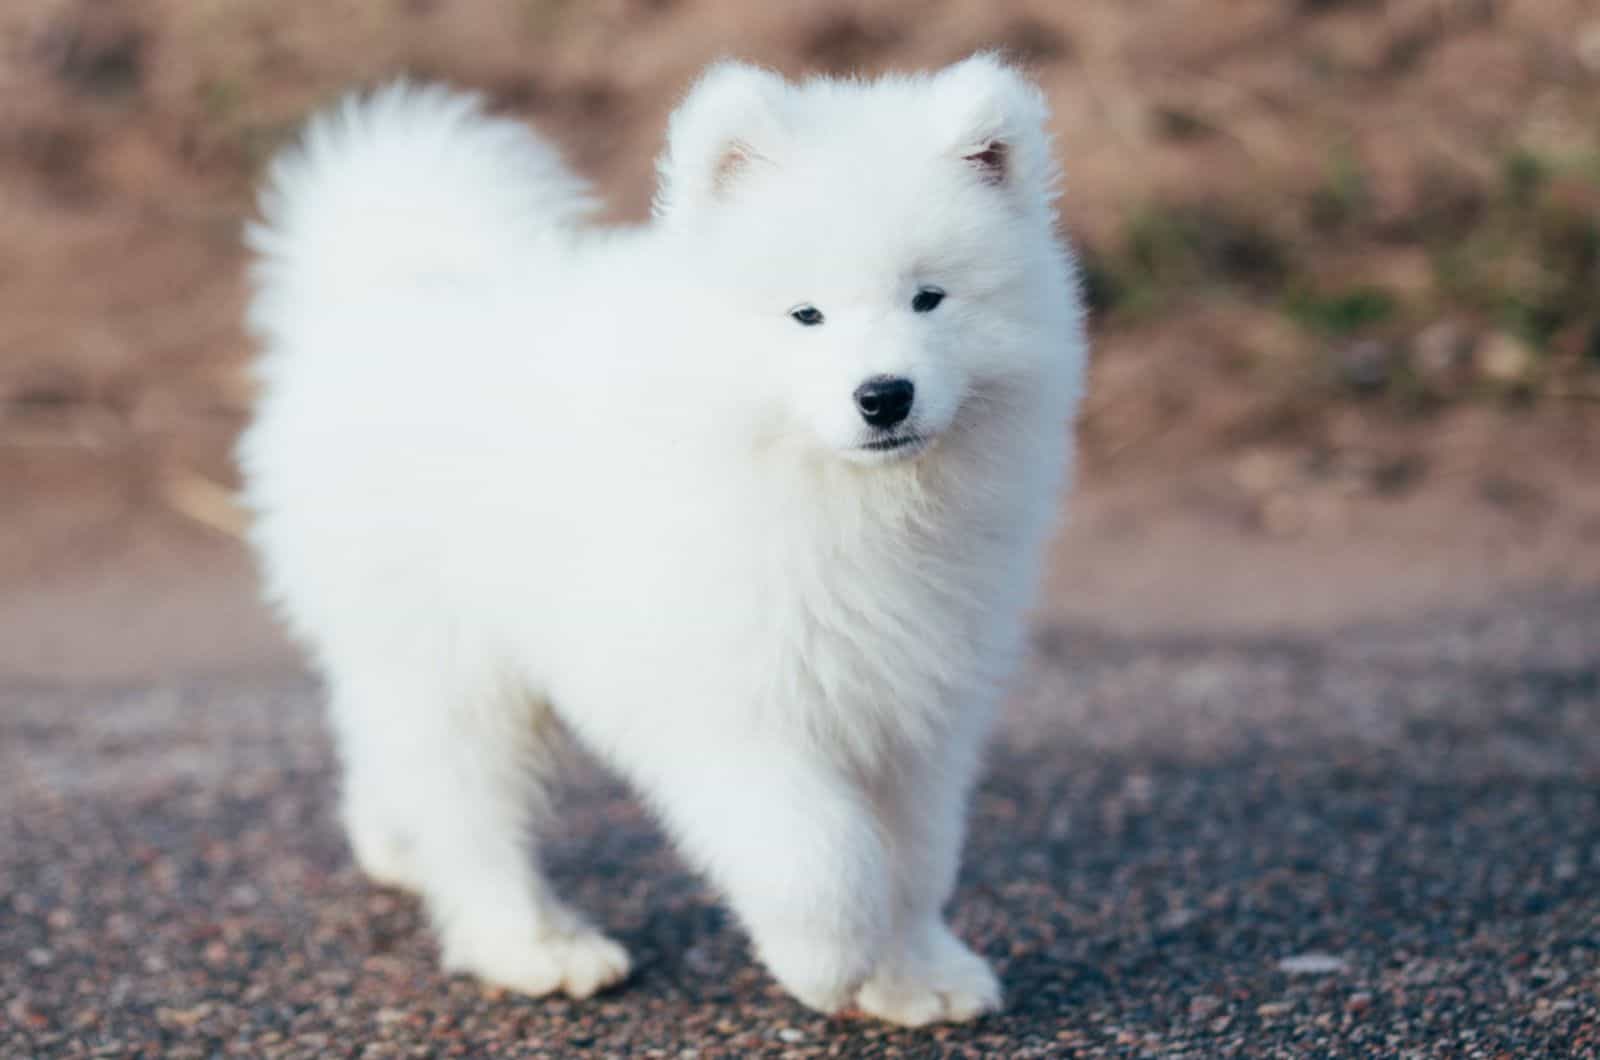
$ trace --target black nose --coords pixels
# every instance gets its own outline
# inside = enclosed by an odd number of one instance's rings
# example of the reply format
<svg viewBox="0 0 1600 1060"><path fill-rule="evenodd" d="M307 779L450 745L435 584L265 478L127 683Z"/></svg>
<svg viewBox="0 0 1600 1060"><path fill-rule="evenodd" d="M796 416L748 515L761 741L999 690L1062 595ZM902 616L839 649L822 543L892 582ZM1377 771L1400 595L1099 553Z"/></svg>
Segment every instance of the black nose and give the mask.
<svg viewBox="0 0 1600 1060"><path fill-rule="evenodd" d="M911 381L901 377L879 376L869 380L856 389L854 396L855 403L865 421L871 426L877 428L890 428L906 419L913 405L915 389Z"/></svg>

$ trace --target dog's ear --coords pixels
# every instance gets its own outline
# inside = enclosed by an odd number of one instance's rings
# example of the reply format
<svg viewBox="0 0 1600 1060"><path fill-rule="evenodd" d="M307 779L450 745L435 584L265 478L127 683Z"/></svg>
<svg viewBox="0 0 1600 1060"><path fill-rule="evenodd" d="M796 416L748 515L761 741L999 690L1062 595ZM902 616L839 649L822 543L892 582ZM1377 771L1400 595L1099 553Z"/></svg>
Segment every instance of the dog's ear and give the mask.
<svg viewBox="0 0 1600 1060"><path fill-rule="evenodd" d="M654 203L654 214L664 218L687 214L727 197L741 180L759 166L772 165L782 131L782 111L789 87L780 76L764 69L732 61L720 61L705 72L670 118L665 151L657 162L658 188Z"/></svg>
<svg viewBox="0 0 1600 1060"><path fill-rule="evenodd" d="M992 53L979 53L938 73L934 81L939 102L936 120L941 149L969 168L985 183L1035 193L1047 199L1053 196L1057 175L1050 153L1050 138L1046 129L1049 113L1044 97L1034 84Z"/></svg>

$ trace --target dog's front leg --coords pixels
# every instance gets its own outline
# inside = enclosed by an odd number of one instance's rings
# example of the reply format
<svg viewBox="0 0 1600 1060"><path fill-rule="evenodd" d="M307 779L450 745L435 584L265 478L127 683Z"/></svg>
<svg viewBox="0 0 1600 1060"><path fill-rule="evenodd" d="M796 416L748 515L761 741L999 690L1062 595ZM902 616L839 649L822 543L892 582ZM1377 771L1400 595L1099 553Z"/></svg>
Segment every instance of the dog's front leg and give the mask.
<svg viewBox="0 0 1600 1060"><path fill-rule="evenodd" d="M863 1010L888 1021L914 1026L943 1021L965 1021L1002 1007L1001 986L988 964L953 933L942 916L958 875L970 791L977 771L980 749L987 727L985 714L963 718L942 743L910 755L885 774L873 788L884 835L888 837L892 879L892 936L883 956L856 999Z"/></svg>
<svg viewBox="0 0 1600 1060"><path fill-rule="evenodd" d="M890 936L890 882L886 854L868 795L843 770L811 749L771 737L721 737L688 760L654 764L646 784L684 850L727 896L750 933L761 959L791 994L813 1009L832 1013L847 1004L881 956Z"/></svg>

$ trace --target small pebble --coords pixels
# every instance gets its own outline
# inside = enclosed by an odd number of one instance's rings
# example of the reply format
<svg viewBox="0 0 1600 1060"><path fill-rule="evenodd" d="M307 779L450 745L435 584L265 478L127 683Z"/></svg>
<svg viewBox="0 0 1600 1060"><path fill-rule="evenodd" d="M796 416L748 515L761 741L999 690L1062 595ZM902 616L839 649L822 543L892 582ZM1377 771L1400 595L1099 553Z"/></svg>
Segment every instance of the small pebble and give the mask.
<svg viewBox="0 0 1600 1060"><path fill-rule="evenodd" d="M1279 970L1292 975L1319 975L1345 972L1348 966L1344 959L1330 954L1312 952L1283 958L1278 963Z"/></svg>
<svg viewBox="0 0 1600 1060"><path fill-rule="evenodd" d="M1484 376L1493 382L1506 385L1522 382L1532 369L1532 356L1527 347L1520 341L1504 334L1496 334L1486 341L1480 352L1479 363Z"/></svg>

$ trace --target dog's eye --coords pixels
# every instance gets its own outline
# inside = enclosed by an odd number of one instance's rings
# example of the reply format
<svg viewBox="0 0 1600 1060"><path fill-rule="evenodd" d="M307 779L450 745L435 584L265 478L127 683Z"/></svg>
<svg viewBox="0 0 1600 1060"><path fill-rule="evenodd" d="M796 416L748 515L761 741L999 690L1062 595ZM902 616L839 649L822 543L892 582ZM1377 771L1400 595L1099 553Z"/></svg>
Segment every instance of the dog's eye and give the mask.
<svg viewBox="0 0 1600 1060"><path fill-rule="evenodd" d="M937 287L923 287L914 297L911 304L914 311L918 313L929 313L940 305L945 296L945 292Z"/></svg>
<svg viewBox="0 0 1600 1060"><path fill-rule="evenodd" d="M797 322L804 326L810 327L824 323L824 314L814 306L808 304L799 306L791 310L789 315Z"/></svg>

